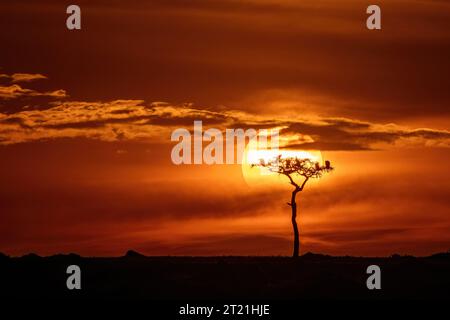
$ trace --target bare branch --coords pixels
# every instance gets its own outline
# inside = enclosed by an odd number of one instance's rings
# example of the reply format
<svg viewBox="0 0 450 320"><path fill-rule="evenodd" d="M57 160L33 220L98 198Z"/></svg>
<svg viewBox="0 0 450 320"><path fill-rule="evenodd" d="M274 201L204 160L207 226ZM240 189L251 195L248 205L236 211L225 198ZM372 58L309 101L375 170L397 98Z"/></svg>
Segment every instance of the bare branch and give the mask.
<svg viewBox="0 0 450 320"><path fill-rule="evenodd" d="M305 185L309 179L309 177L306 177L301 186L300 189L302 191Z"/></svg>
<svg viewBox="0 0 450 320"><path fill-rule="evenodd" d="M290 174L286 173L281 173L284 175L288 177L290 181L291 185L295 186L297 190L298 189L300 188L296 182L295 184L295 182L291 176Z"/></svg>

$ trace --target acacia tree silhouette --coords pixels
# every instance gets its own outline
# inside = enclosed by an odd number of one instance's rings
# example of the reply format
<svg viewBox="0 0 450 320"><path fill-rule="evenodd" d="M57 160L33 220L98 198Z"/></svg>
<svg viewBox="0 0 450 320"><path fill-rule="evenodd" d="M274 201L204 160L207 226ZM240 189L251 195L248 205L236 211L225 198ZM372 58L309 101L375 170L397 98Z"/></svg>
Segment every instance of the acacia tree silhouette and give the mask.
<svg viewBox="0 0 450 320"><path fill-rule="evenodd" d="M295 157L290 157L284 158L280 155L273 160L266 162L262 159L261 159L259 164L252 164L252 167L257 166L266 168L272 172L284 175L289 178L290 184L294 186L291 197L291 202L286 204L291 205L292 215L291 219L294 233L294 239L293 256L294 258L299 256L300 243L299 238L299 232L296 220L297 214L297 210L296 197L298 192L302 191L310 178L318 178L322 177L323 173L333 171L330 161L325 161L325 165L323 167L317 162L306 158L302 159ZM296 183L294 179L295 175L303 176L304 180L301 184Z"/></svg>

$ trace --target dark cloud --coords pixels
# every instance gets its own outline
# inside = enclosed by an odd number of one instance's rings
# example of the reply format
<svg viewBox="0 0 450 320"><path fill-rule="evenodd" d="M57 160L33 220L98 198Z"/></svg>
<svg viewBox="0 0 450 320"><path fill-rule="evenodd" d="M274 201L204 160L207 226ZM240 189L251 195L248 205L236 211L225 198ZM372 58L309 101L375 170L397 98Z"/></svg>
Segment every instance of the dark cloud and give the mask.
<svg viewBox="0 0 450 320"><path fill-rule="evenodd" d="M287 148L296 149L341 150L368 150L384 144L398 144L398 146L411 144L405 140L410 139L415 143L426 145L430 145L447 147L450 137L450 132L442 130L424 129L412 129L404 128L391 124L386 125L356 121L349 119L331 119L323 118L320 123L310 122L293 122L287 123L287 128L279 133L311 135L315 142L298 143L294 142L287 146Z"/></svg>

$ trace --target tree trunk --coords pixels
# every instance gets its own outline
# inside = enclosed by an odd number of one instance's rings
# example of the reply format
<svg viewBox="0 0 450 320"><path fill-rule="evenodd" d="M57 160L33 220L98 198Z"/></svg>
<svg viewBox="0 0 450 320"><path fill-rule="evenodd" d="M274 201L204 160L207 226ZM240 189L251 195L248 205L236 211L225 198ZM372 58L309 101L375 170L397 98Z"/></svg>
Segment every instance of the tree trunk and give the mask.
<svg viewBox="0 0 450 320"><path fill-rule="evenodd" d="M300 243L299 238L299 233L297 224L296 219L297 213L296 196L299 190L295 189L292 193L291 201L290 206L291 204L292 214L292 219L291 217L293 227L294 235L294 240L293 257L295 258L299 256Z"/></svg>

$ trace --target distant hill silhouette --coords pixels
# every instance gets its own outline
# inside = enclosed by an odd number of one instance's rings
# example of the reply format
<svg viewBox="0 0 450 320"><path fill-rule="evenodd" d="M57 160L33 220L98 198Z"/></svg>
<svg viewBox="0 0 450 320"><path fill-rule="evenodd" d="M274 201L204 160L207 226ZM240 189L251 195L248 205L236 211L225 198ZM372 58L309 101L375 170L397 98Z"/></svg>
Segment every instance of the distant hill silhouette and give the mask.
<svg viewBox="0 0 450 320"><path fill-rule="evenodd" d="M125 255L124 257L129 258L140 258L145 257L144 255L137 252L133 250L128 250Z"/></svg>
<svg viewBox="0 0 450 320"><path fill-rule="evenodd" d="M22 256L21 259L31 261L39 260L43 258L42 257L34 253L29 253L29 254Z"/></svg>
<svg viewBox="0 0 450 320"><path fill-rule="evenodd" d="M76 254L59 254L47 257L41 257L35 254L28 254L21 257L10 257L0 252L1 297L33 298L37 297L68 298L146 298L161 300L188 299L270 299L281 300L327 298L350 299L443 298L450 299L450 252L439 253L426 257L418 257L394 255L390 257L337 257L321 254L307 253L297 259L286 257L254 257L232 256L206 257L147 257L130 249L124 256L108 258L82 257ZM66 267L72 264L78 264L82 271L82 291L69 291L66 287ZM371 263L380 266L382 273L382 290L368 290L366 286L367 275L366 270Z"/></svg>
<svg viewBox="0 0 450 320"><path fill-rule="evenodd" d="M428 257L428 258L435 259L450 259L450 251L447 251L449 252L441 253L434 254Z"/></svg>
<svg viewBox="0 0 450 320"><path fill-rule="evenodd" d="M5 261L9 259L9 256L5 255L5 254L0 252L0 262Z"/></svg>

